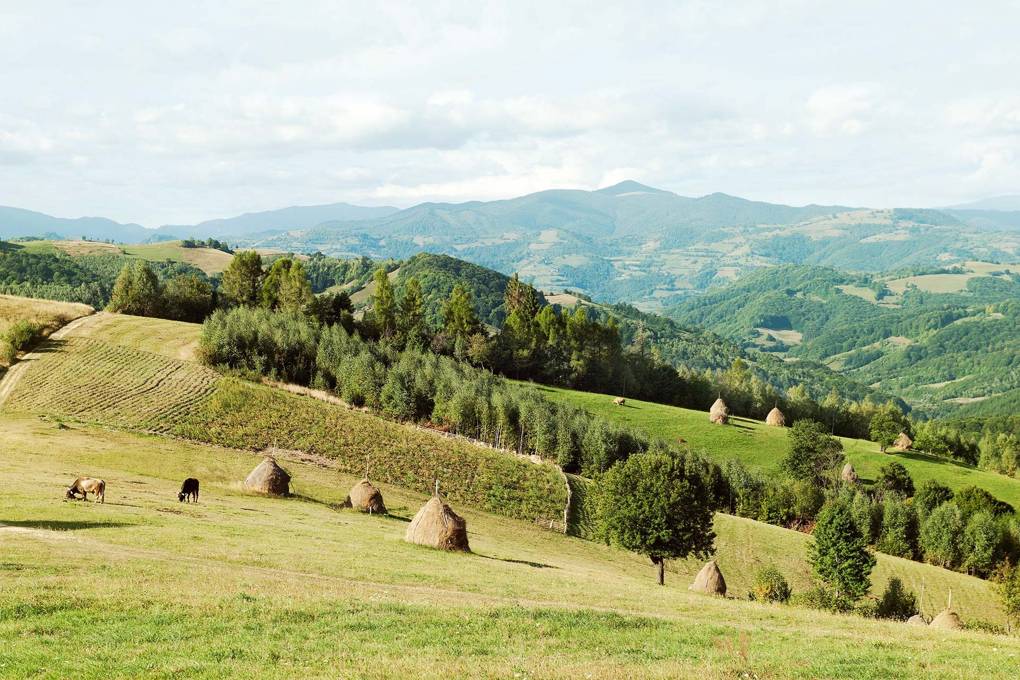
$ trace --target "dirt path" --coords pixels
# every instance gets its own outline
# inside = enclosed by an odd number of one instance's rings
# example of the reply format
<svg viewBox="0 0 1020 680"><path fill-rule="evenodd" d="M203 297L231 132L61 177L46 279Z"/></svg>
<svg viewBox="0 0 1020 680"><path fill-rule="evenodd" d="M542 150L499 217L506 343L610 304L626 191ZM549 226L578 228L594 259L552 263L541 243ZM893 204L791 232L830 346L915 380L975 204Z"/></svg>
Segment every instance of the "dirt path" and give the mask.
<svg viewBox="0 0 1020 680"><path fill-rule="evenodd" d="M24 372L34 359L40 358L38 350L33 350L23 356L20 360L10 367L4 376L0 380L0 408L1 408ZM39 345L38 349L45 347L50 340L59 340L80 327L91 324L106 314L105 312L99 312L94 314L77 318L53 333Z"/></svg>

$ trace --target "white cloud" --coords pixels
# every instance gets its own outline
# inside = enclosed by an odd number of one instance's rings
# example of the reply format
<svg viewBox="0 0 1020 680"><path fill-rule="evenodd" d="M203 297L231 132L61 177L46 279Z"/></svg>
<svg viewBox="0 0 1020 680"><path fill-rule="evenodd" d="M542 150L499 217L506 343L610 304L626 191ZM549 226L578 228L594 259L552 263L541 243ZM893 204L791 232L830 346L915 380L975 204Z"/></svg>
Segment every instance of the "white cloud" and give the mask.
<svg viewBox="0 0 1020 680"><path fill-rule="evenodd" d="M787 202L938 205L1015 189L1020 151L1020 98L1012 84L1020 67L1020 49L1012 30L1020 21L1020 6L1003 2L974 9L951 5L921 17L909 7L867 0L851 5L740 0L722 5L701 0L675 3L541 2L353 5L311 0L294 6L239 0L145 4L111 0L86 6L44 1L0 8L0 92L0 201L63 215L98 214L144 223L179 222L285 205L343 200L398 203L502 197L553 187L593 188L631 177L689 195L717 191ZM954 40L932 42L931 35L952 35ZM860 20L881 13L882 23Z"/></svg>

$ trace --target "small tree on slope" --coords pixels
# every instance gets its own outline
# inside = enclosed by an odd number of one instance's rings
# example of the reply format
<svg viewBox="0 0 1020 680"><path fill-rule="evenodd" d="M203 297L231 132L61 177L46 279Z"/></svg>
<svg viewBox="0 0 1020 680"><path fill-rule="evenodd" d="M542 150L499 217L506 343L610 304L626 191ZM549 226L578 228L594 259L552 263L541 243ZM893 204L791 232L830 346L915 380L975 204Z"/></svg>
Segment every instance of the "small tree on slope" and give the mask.
<svg viewBox="0 0 1020 680"><path fill-rule="evenodd" d="M615 465L605 474L596 492L597 526L600 535L606 542L647 555L658 568L658 583L664 585L664 565L666 559L681 559L691 555L706 556L712 552L715 535L712 529L713 511L710 491L706 483L705 464L691 454L670 452L648 452L634 455Z"/></svg>
<svg viewBox="0 0 1020 680"><path fill-rule="evenodd" d="M875 558L867 549L866 539L854 522L848 508L840 503L834 503L823 509L818 518L808 549L808 556L816 575L830 587L834 589L837 601L851 604L867 593L870 587L870 574L875 564Z"/></svg>

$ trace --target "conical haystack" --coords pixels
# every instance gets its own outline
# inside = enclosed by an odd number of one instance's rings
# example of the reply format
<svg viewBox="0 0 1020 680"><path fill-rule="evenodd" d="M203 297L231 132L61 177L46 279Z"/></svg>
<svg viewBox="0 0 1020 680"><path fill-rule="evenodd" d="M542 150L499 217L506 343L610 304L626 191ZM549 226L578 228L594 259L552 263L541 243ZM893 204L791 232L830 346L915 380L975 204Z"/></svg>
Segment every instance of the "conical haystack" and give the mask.
<svg viewBox="0 0 1020 680"><path fill-rule="evenodd" d="M909 625L920 626L926 626L928 625L920 614L915 614L908 619L906 623Z"/></svg>
<svg viewBox="0 0 1020 680"><path fill-rule="evenodd" d="M849 484L858 484L859 478L851 463L847 462L842 469L841 474L841 480Z"/></svg>
<svg viewBox="0 0 1020 680"><path fill-rule="evenodd" d="M691 586L690 585L689 590L706 594L725 596L726 592L726 585L725 580L715 560L711 560L700 570Z"/></svg>
<svg viewBox="0 0 1020 680"><path fill-rule="evenodd" d="M728 421L728 409L725 403L720 397L712 405L709 412L709 420L713 423L725 425Z"/></svg>
<svg viewBox="0 0 1020 680"><path fill-rule="evenodd" d="M456 514L438 495L434 495L415 515L407 529L405 536L406 541L417 544L444 550L470 552L465 520Z"/></svg>
<svg viewBox="0 0 1020 680"><path fill-rule="evenodd" d="M351 507L359 511L374 514L386 514L386 510L381 492L369 482L368 478L364 478L352 487L345 502L345 507Z"/></svg>
<svg viewBox="0 0 1020 680"><path fill-rule="evenodd" d="M768 414L765 420L766 425L778 427L785 427L786 423L784 414L775 406Z"/></svg>
<svg viewBox="0 0 1020 680"><path fill-rule="evenodd" d="M279 466L273 457L267 456L246 478L244 484L248 490L271 495L284 496L289 494L290 475L284 469Z"/></svg>
<svg viewBox="0 0 1020 680"><path fill-rule="evenodd" d="M958 615L953 611L947 608L937 615L930 623L930 627L951 630L958 630L963 629L963 625Z"/></svg>
<svg viewBox="0 0 1020 680"><path fill-rule="evenodd" d="M906 451L912 448L913 442L911 438L905 433L901 432L894 442L893 447L902 451Z"/></svg>
<svg viewBox="0 0 1020 680"><path fill-rule="evenodd" d="M712 405L710 409L710 414L719 412L720 413L728 414L728 408L720 396Z"/></svg>

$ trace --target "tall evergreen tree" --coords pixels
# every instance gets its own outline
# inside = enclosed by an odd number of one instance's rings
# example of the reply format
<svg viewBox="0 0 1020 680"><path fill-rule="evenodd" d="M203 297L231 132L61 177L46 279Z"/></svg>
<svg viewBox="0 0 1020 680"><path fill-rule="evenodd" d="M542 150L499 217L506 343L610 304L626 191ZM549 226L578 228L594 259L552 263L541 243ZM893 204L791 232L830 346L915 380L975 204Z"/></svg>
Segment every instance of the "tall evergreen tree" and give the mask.
<svg viewBox="0 0 1020 680"><path fill-rule="evenodd" d="M470 291L458 283L454 287L449 298L443 308L443 331L453 339L460 338L466 339L482 331L482 327L474 308Z"/></svg>
<svg viewBox="0 0 1020 680"><path fill-rule="evenodd" d="M223 275L220 290L224 298L232 304L240 306L256 306L259 302L263 275L261 255L255 251L242 251L235 254Z"/></svg>
<svg viewBox="0 0 1020 680"><path fill-rule="evenodd" d="M278 292L277 305L279 309L287 311L303 311L310 305L314 296L303 263L299 260L293 260L285 273L280 276Z"/></svg>
<svg viewBox="0 0 1020 680"><path fill-rule="evenodd" d="M373 277L375 289L372 299L372 313L382 338L391 338L395 336L397 331L397 302L393 286L385 269L379 267Z"/></svg>
<svg viewBox="0 0 1020 680"><path fill-rule="evenodd" d="M415 277L411 277L405 284L403 295L401 299L397 323L401 346L407 346L420 347L425 345L427 334L425 318L424 298L419 280Z"/></svg>
<svg viewBox="0 0 1020 680"><path fill-rule="evenodd" d="M834 589L837 601L850 605L868 592L870 588L870 574L875 564L875 558L867 549L867 541L858 528L845 505L837 502L827 506L820 512L808 549L808 556L815 574L830 587Z"/></svg>

